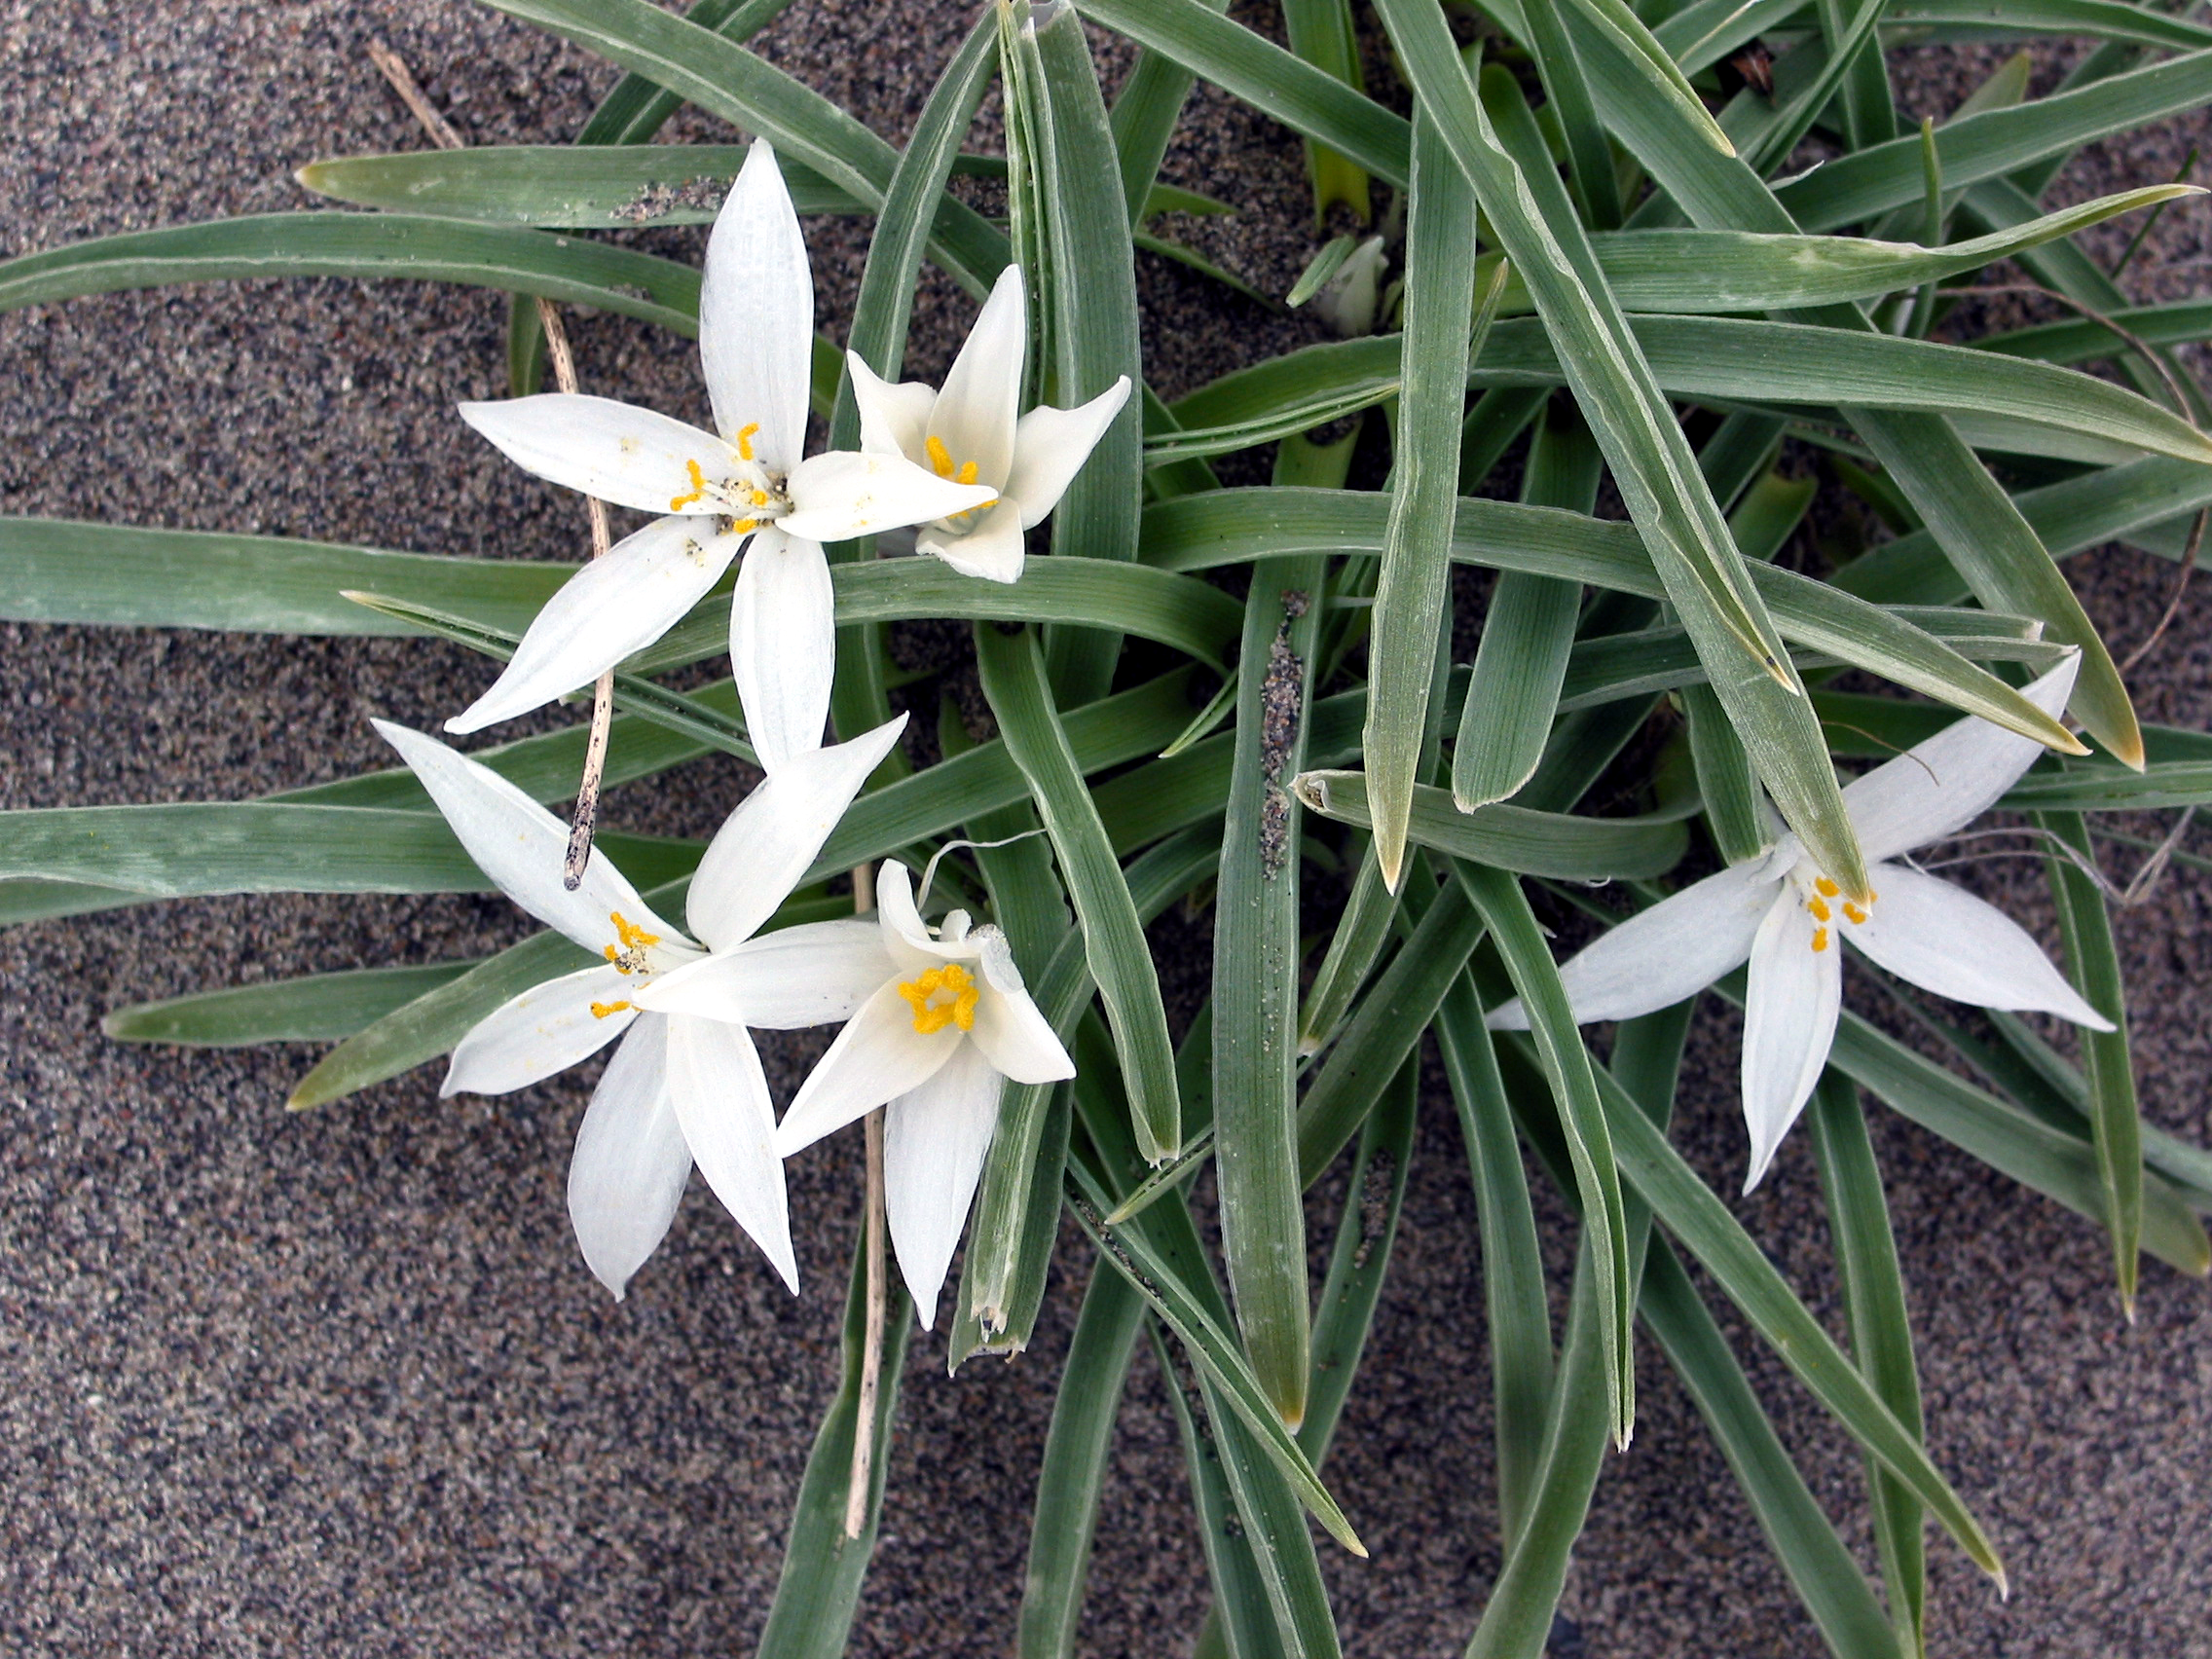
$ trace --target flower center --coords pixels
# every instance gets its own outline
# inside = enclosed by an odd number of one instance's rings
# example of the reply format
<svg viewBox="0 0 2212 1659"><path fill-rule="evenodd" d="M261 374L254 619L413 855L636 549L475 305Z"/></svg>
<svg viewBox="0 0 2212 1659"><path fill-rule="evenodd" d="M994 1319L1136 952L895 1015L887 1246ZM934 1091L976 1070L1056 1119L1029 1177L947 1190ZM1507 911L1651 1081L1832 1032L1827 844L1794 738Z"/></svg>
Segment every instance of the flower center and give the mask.
<svg viewBox="0 0 2212 1659"><path fill-rule="evenodd" d="M701 461L687 459L685 464L691 489L670 499L669 512L680 513L703 504L728 517L723 529L732 534L750 533L784 516L790 509L782 479L768 472L754 454L752 440L760 424L752 423L739 429L730 444L736 458L724 476L711 478Z"/></svg>
<svg viewBox="0 0 2212 1659"><path fill-rule="evenodd" d="M1825 875L1813 879L1810 892L1802 894L1804 905L1817 924L1810 942L1810 949L1818 954L1828 948L1835 907L1831 903L1840 900L1840 887ZM1844 921L1853 925L1862 925L1869 919L1870 911L1845 899L1839 903ZM1869 894L1869 905L1879 896Z"/></svg>
<svg viewBox="0 0 2212 1659"><path fill-rule="evenodd" d="M957 963L931 969L896 988L913 1011L913 1029L918 1035L932 1035L955 1024L963 1033L972 1030L980 991L968 972ZM940 995L948 1000L941 1002L935 1001Z"/></svg>
<svg viewBox="0 0 2212 1659"><path fill-rule="evenodd" d="M650 947L662 942L662 937L651 934L632 923L618 911L608 914L619 942L603 946L604 956L624 975L651 974L651 966L647 953Z"/></svg>
<svg viewBox="0 0 2212 1659"><path fill-rule="evenodd" d="M977 480L977 463L972 460L956 465L948 449L941 437L932 434L926 438L926 449L933 468L938 476L964 485L974 485Z"/></svg>

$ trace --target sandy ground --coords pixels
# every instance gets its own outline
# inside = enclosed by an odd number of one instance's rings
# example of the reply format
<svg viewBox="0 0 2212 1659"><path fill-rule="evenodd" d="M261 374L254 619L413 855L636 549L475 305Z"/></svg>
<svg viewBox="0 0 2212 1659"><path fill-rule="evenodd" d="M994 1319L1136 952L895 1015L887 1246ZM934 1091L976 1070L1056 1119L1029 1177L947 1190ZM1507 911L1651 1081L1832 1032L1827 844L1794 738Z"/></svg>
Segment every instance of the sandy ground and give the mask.
<svg viewBox="0 0 2212 1659"><path fill-rule="evenodd" d="M54 1654L692 1654L749 1649L766 1612L806 1444L832 1387L839 1287L859 1204L857 1140L844 1136L793 1166L805 1296L793 1302L701 1190L620 1308L590 1281L569 1239L560 1192L587 1076L495 1100L437 1101L432 1068L305 1118L279 1108L312 1050L215 1054L108 1044L96 1021L119 1004L267 977L476 953L519 935L498 901L303 899L177 903L0 936L0 1646ZM456 399L500 394L502 299L459 289L295 280L117 295L0 316L0 511L309 536L453 553L572 558L581 543L575 504L505 465L451 414ZM2136 1326L2120 1321L2100 1233L1876 1109L1926 1378L1932 1450L2005 1549L2015 1591L2002 1605L1953 1548L1932 1541L1939 1655L2210 1655L2212 1327L2204 1287L2149 1266ZM34 251L108 232L308 204L291 170L316 156L420 146L419 133L365 62L364 41L388 34L472 142L565 139L612 77L583 55L461 0L5 3L0 31L0 252ZM12 807L244 796L383 763L365 716L431 724L484 683L485 670L441 645L6 627L0 802ZM1431 1076L1398 1262L1328 1474L1375 1559L1326 1558L1349 1650L1392 1657L1456 1652L1498 1567L1479 1272L1468 1185L1448 1101ZM963 1654L1010 1646L1036 1463L1086 1256L1070 1239L1031 1355L945 1380L936 1338L914 1343L879 1553L853 1647L863 1654ZM1819 1646L1687 1400L1646 1346L1636 1444L1606 1466L1553 1645L1562 1655L1802 1655ZM1083 1645L1098 1655L1183 1651L1205 1599L1175 1434L1149 1356L1141 1356L1120 1424ZM2148 1117L2202 1140L2207 881L2182 871L2120 921ZM1298 150L1280 129L1202 92L1167 173L1236 203L1236 221L1183 227L1215 256L1279 293L1309 250ZM769 55L898 140L952 39L951 8L804 0L768 36ZM1306 333L1151 258L1140 261L1152 370L1169 392ZM1740 1215L1826 1319L1838 1317L1811 1159L1794 1140ZM701 413L691 349L615 317L575 325L587 389ZM1730 1330L1815 1489L1869 1562L1859 1463L1777 1363ZM1677 1139L1723 1194L1738 1184L1732 1021L1712 1014L1697 1028ZM2212 596L2194 598L2140 679L2152 717L2200 726L2212 709ZM2163 602L2172 567L2114 549L2071 566L2114 641L2140 640ZM681 794L618 791L608 815L622 827L699 833L736 799L738 773L702 767ZM2086 158L2069 190L2172 177L2201 120ZM2168 214L2129 284L2145 298L2187 292L2207 221L2196 206ZM825 322L841 333L864 236L831 224L813 230ZM970 309L941 286L925 294L913 366L940 368ZM2024 866L1981 878L2049 939L2039 874ZM1944 60L1906 78L1910 113L1948 109L1962 71ZM812 1051L793 1042L770 1056L782 1088ZM696 233L658 232L645 244L695 258ZM1202 965L1207 941L1187 932L1167 947Z"/></svg>

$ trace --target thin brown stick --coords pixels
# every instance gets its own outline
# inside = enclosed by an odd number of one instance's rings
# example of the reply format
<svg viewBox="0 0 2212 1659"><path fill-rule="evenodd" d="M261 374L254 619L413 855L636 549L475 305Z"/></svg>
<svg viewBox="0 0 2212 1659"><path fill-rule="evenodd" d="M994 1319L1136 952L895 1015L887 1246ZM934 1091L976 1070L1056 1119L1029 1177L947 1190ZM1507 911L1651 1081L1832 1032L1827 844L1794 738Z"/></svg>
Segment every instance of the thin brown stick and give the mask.
<svg viewBox="0 0 2212 1659"><path fill-rule="evenodd" d="M881 1384L881 1362L887 1319L888 1293L885 1232L884 1112L879 1108L865 1119L866 1185L865 1234L866 1308L865 1341L844 1526L845 1537L857 1540L866 1527L872 1477L874 1428ZM866 914L874 907L873 868L864 864L852 871L855 914Z"/></svg>
<svg viewBox="0 0 2212 1659"><path fill-rule="evenodd" d="M2110 315L2063 292L2036 282L2024 281L1943 288L1936 291L1943 296L1970 298L2002 294L2024 294L2042 297L2071 308L2095 324L2113 334L2122 346L2138 354L2161 380L2180 419L2194 424L2190 402L2171 368L2150 344Z"/></svg>
<svg viewBox="0 0 2212 1659"><path fill-rule="evenodd" d="M2179 572L2164 609L2151 633L2119 665L2120 674L2129 673L2157 645L2175 619L2189 587L2206 533L2208 516L2212 516L2212 508L2198 511L2182 554Z"/></svg>
<svg viewBox="0 0 2212 1659"><path fill-rule="evenodd" d="M596 681L587 747L564 865L564 885L572 892L580 886L594 837L611 718L612 671ZM466 142L428 100L404 60L383 38L372 37L366 48L369 56L437 146L450 151L464 148ZM573 395L579 390L572 353L558 311L551 301L539 295L535 304L559 391ZM604 557L610 547L610 532L604 502L586 496L594 558Z"/></svg>

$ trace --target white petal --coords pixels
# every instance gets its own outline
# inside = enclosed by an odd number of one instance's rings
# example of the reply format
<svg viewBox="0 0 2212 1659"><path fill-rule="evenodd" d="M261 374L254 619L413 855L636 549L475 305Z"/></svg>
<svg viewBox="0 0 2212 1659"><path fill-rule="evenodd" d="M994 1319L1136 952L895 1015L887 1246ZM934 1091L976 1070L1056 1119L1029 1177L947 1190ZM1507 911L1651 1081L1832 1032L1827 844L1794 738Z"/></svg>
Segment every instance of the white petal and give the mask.
<svg viewBox="0 0 2212 1659"><path fill-rule="evenodd" d="M1561 977L1577 1023L1623 1019L1670 1006L1699 991L1747 959L1759 924L1779 888L1779 878L1767 873L1767 861L1754 859L1711 875L1621 923L1562 966ZM1485 1021L1491 1029L1528 1029L1526 1012L1517 998L1492 1011Z"/></svg>
<svg viewBox="0 0 2212 1659"><path fill-rule="evenodd" d="M928 435L939 440L955 475L970 462L977 468L973 478L995 489L1003 486L1012 470L1028 333L1024 280L1017 263L1006 266L948 373L928 424ZM939 459L933 452L927 459L934 465Z"/></svg>
<svg viewBox="0 0 2212 1659"><path fill-rule="evenodd" d="M916 551L938 557L964 575L1006 583L1017 581L1024 568L1025 540L1020 505L1012 499L1002 499L998 505L966 521L970 528L957 534L935 526L922 530L916 536Z"/></svg>
<svg viewBox="0 0 2212 1659"><path fill-rule="evenodd" d="M791 473L800 463L811 387L814 296L800 225L769 144L756 139L713 228L706 256L699 306L702 364L719 432L735 447L750 447L753 457L776 475Z"/></svg>
<svg viewBox="0 0 2212 1659"><path fill-rule="evenodd" d="M1790 891L1774 901L1754 939L1750 959L1741 1083L1751 1150L1746 1193L1761 1180L1780 1143L1813 1091L1831 1046L1840 1007L1840 951L1830 927L1825 949L1813 950L1816 923Z"/></svg>
<svg viewBox="0 0 2212 1659"><path fill-rule="evenodd" d="M1079 407L1068 410L1040 406L1022 416L1016 429L1014 459L1002 494L1018 503L1023 529L1032 528L1049 515L1128 398L1130 386L1125 375L1106 391Z"/></svg>
<svg viewBox="0 0 2212 1659"><path fill-rule="evenodd" d="M846 744L803 750L785 760L735 809L715 836L691 880L687 914L694 936L716 950L725 950L754 936L797 885L871 773L876 769L903 730L907 717L903 713L873 730Z"/></svg>
<svg viewBox="0 0 2212 1659"><path fill-rule="evenodd" d="M597 1278L620 1301L630 1278L667 1235L692 1167L689 1150L676 1119L668 1086L666 1021L653 1016L643 1019L609 1060L579 1128L568 1184L569 1214L585 1261Z"/></svg>
<svg viewBox="0 0 2212 1659"><path fill-rule="evenodd" d="M777 522L788 535L823 542L843 540L883 530L949 517L997 500L997 492L987 485L960 485L900 456L834 451L808 458L792 475L786 486L793 510Z"/></svg>
<svg viewBox="0 0 2212 1659"><path fill-rule="evenodd" d="M1970 716L1854 781L1844 790L1844 801L1863 856L1869 864L1894 858L1903 851L1945 837L1987 810L2046 751L2043 744ZM2064 710L2081 662L2078 651L2023 690L2027 699L2054 717Z"/></svg>
<svg viewBox="0 0 2212 1659"><path fill-rule="evenodd" d="M821 747L828 718L835 651L834 596L826 556L819 542L765 533L756 537L741 565L731 611L731 664L752 742L763 767L772 773L795 756Z"/></svg>
<svg viewBox="0 0 2212 1659"><path fill-rule="evenodd" d="M763 1029L792 1029L847 1020L899 971L882 946L880 930L872 918L856 917L789 928L749 940L657 978L640 994L640 1006L655 1011L730 1021Z"/></svg>
<svg viewBox="0 0 2212 1659"><path fill-rule="evenodd" d="M979 964L986 984L977 1004L971 1038L998 1072L1021 1084L1039 1084L1073 1078L1076 1065L1023 985L1004 936L994 929L978 933L984 946Z"/></svg>
<svg viewBox="0 0 2212 1659"><path fill-rule="evenodd" d="M581 569L549 599L532 622L514 655L491 688L460 716L446 722L449 731L468 733L533 710L595 681L599 675L659 639L715 586L743 544L743 536L723 530L708 519L673 515L652 522Z"/></svg>
<svg viewBox="0 0 2212 1659"><path fill-rule="evenodd" d="M590 855L578 889L568 891L562 877L569 829L513 783L429 736L384 720L371 721L412 768L475 864L515 903L533 916L596 953L616 940L611 915L618 912L634 926L664 939L681 939L679 931L655 916L626 878L596 847Z"/></svg>
<svg viewBox="0 0 2212 1659"><path fill-rule="evenodd" d="M846 359L861 424L862 453L902 456L918 463L926 461L926 438L930 415L939 394L924 383L891 383L880 378L857 353L847 350Z"/></svg>
<svg viewBox="0 0 2212 1659"><path fill-rule="evenodd" d="M996 1124L1004 1081L973 1044L966 1044L929 1082L890 1102L886 1113L885 1159L886 1209L894 1251L922 1327L933 1327L936 1306L966 1219Z"/></svg>
<svg viewBox="0 0 2212 1659"><path fill-rule="evenodd" d="M790 1156L928 1081L965 1042L953 1026L925 1037L914 1030L912 1011L894 980L876 991L844 1027L795 1096L777 1133L776 1146L781 1156Z"/></svg>
<svg viewBox="0 0 2212 1659"><path fill-rule="evenodd" d="M774 1106L753 1040L742 1025L678 1016L668 1019L669 1086L676 1117L694 1161L720 1201L768 1258L794 1295L798 1288L782 1163L774 1149Z"/></svg>
<svg viewBox="0 0 2212 1659"><path fill-rule="evenodd" d="M903 976L912 976L943 961L968 961L975 958L977 950L961 942L946 943L934 937L920 916L913 894L911 874L902 863L886 860L879 867L876 882L876 903L884 947Z"/></svg>
<svg viewBox="0 0 2212 1659"><path fill-rule="evenodd" d="M443 1098L461 1092L490 1095L510 1092L575 1065L622 1034L638 1015L628 1004L629 978L611 964L602 964L547 981L524 991L476 1024L454 1050L440 1093ZM600 1017L591 1013L593 1006L626 1005Z"/></svg>
<svg viewBox="0 0 2212 1659"><path fill-rule="evenodd" d="M1887 864L1869 871L1879 896L1864 924L1843 926L1838 933L1880 966L1942 997L1990 1009L2049 1013L2104 1032L2114 1027L2068 982L2026 931L1992 906L1948 882L1899 865Z"/></svg>
<svg viewBox="0 0 2212 1659"><path fill-rule="evenodd" d="M653 411L595 396L550 393L506 400L461 403L459 412L469 424L525 469L553 482L621 506L663 514L678 510L672 502L694 495L689 466L697 465L705 477L718 480L728 474L729 449L714 435ZM712 502L700 502L692 511L705 514L719 510Z"/></svg>

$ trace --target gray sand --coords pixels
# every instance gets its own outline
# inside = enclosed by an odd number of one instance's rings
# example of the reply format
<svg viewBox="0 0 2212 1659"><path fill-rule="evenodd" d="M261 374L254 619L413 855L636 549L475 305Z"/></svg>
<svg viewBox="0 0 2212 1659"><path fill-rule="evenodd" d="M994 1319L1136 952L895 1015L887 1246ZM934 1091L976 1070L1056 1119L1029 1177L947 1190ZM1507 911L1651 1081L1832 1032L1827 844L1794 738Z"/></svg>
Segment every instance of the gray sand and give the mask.
<svg viewBox="0 0 2212 1659"><path fill-rule="evenodd" d="M40 926L0 937L0 1645L48 1653L685 1654L749 1650L766 1612L806 1444L832 1387L839 1291L858 1209L858 1141L846 1135L793 1165L805 1296L794 1303L696 1184L675 1233L618 1308L588 1278L569 1237L560 1193L588 1075L498 1100L438 1101L433 1068L297 1119L279 1105L312 1050L215 1054L109 1045L96 1023L115 1005L266 977L476 953L520 936L515 913L494 899L203 901ZM481 292L316 280L118 295L0 317L0 510L537 559L577 554L576 505L505 465L450 413L456 399L501 393L503 301ZM2006 1551L2015 1591L2002 1606L1953 1548L1933 1540L1936 1653L2207 1655L2212 1327L2203 1287L2149 1265L2137 1325L2120 1321L2099 1232L1876 1109L1926 1376L1932 1451ZM563 140L612 77L586 57L461 0L9 4L0 47L0 245L13 254L107 232L307 204L290 171L314 156L421 145L361 50L386 32L472 141ZM440 645L7 627L0 805L240 797L384 763L366 715L430 725L485 683L484 668ZM1350 1650L1394 1657L1457 1651L1497 1567L1485 1347L1469 1189L1447 1097L1432 1075L1397 1267L1328 1473L1375 1559L1324 1558ZM1032 1354L943 1379L938 1339L914 1343L880 1546L854 1650L907 1655L1007 1650L1021 1579L1031 1485L1087 1253L1069 1238ZM1806 1654L1819 1646L1686 1398L1646 1345L1635 1449L1609 1461L1572 1574L1557 1651L1600 1655ZM1205 1597L1178 1447L1149 1355L1123 1411L1084 1641L1098 1655L1183 1651ZM2202 1140L2206 881L2181 871L2120 923L2149 1118ZM1297 147L1273 126L1202 92L1167 172L1237 203L1239 220L1181 227L1211 254L1279 293L1309 248ZM808 0L773 31L770 55L897 140L951 41L952 8ZM1155 377L1170 392L1308 333L1149 258L1140 270ZM1739 1213L1833 1329L1838 1315L1812 1162L1799 1139ZM586 388L687 413L703 408L690 348L615 317L575 324ZM1729 1329L1815 1490L1870 1563L1857 1458L1777 1363ZM1677 1139L1724 1195L1740 1180L1731 1022L1700 1018ZM2199 589L2140 679L2151 717L2199 726L2212 711L2212 603ZM2164 601L2172 567L2115 549L2070 567L2120 647L2140 640ZM700 768L681 796L617 791L611 823L681 833L710 829L743 787L736 769ZM2188 292L2207 219L2195 206L2168 213L2129 284L2143 298ZM2201 119L2079 164L2078 192L2172 176ZM864 231L842 224L813 231L826 323L841 333ZM971 311L940 285L924 296L914 367L940 367ZM1997 866L1978 884L2051 938L2035 867ZM1936 59L1906 80L1913 114L1956 101L1960 70ZM813 1051L794 1042L770 1054L781 1090ZM697 233L659 232L645 244L696 258Z"/></svg>

